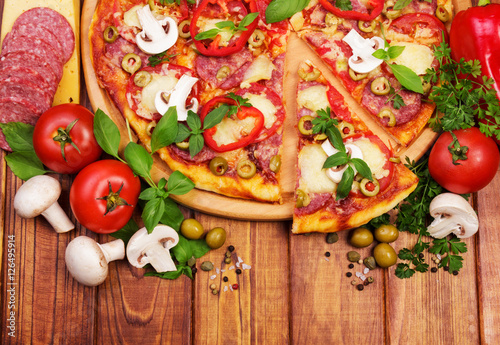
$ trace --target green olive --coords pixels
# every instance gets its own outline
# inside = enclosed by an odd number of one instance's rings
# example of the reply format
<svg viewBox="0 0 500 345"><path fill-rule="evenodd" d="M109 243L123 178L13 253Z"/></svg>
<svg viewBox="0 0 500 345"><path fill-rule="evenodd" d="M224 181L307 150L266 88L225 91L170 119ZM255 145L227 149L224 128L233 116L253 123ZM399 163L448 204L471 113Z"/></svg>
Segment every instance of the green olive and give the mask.
<svg viewBox="0 0 500 345"><path fill-rule="evenodd" d="M108 26L105 30L103 34L103 39L104 37L105 42L109 43L113 43L118 38L119 34L118 29L114 26Z"/></svg>
<svg viewBox="0 0 500 345"><path fill-rule="evenodd" d="M204 233L204 229L201 223L199 223L196 219L190 218L184 220L181 224L180 230L182 234L185 237L189 239L196 240L200 238L201 238Z"/></svg>
<svg viewBox="0 0 500 345"><path fill-rule="evenodd" d="M248 40L248 42L251 46L256 48L261 46L264 42L265 40L265 36L263 32L261 30L257 29L256 28Z"/></svg>
<svg viewBox="0 0 500 345"><path fill-rule="evenodd" d="M388 7L384 7L383 13L388 19L393 20L401 16L401 10L394 10L392 6Z"/></svg>
<svg viewBox="0 0 500 345"><path fill-rule="evenodd" d="M396 119L394 115L390 109L384 108L386 109L383 109L379 112L378 117L382 119L385 118L389 119L387 126L392 127L394 127L396 124Z"/></svg>
<svg viewBox="0 0 500 345"><path fill-rule="evenodd" d="M376 27L377 23L376 21L365 22L360 20L359 22L358 20L358 27L361 31L366 33L373 32Z"/></svg>
<svg viewBox="0 0 500 345"><path fill-rule="evenodd" d="M275 172L275 173L279 172L279 171L281 167L281 156L279 155L275 155L271 157L269 165L271 171Z"/></svg>
<svg viewBox="0 0 500 345"><path fill-rule="evenodd" d="M432 86L430 82L425 80L422 76L420 77L421 79L423 91L423 94L426 95L430 92Z"/></svg>
<svg viewBox="0 0 500 345"><path fill-rule="evenodd" d="M220 80L227 78L231 72L231 69L227 66L223 66L217 71L216 76L216 77L219 81Z"/></svg>
<svg viewBox="0 0 500 345"><path fill-rule="evenodd" d="M332 14L333 13L328 12L325 17L325 24L327 27L331 27L331 26L339 24L339 18Z"/></svg>
<svg viewBox="0 0 500 345"><path fill-rule="evenodd" d="M155 11L156 8L156 4L155 0L148 0L148 4L150 8L151 11Z"/></svg>
<svg viewBox="0 0 500 345"><path fill-rule="evenodd" d="M226 238L226 231L221 227L216 227L209 231L206 236L205 240L208 246L212 249L217 249L223 246L225 242Z"/></svg>
<svg viewBox="0 0 500 345"><path fill-rule="evenodd" d="M370 197L375 196L379 193L380 189L380 186L378 180L374 178L371 182L368 178L363 178L360 183L359 187L363 195L368 196Z"/></svg>
<svg viewBox="0 0 500 345"><path fill-rule="evenodd" d="M349 69L349 75L353 81L359 81L367 77L367 74L363 74L355 72L355 71L350 68Z"/></svg>
<svg viewBox="0 0 500 345"><path fill-rule="evenodd" d="M210 170L213 174L217 176L221 176L225 174L228 169L228 164L227 160L222 157L217 156L219 157L215 157L210 161L209 166Z"/></svg>
<svg viewBox="0 0 500 345"><path fill-rule="evenodd" d="M139 87L144 87L148 85L151 82L152 78L151 74L149 72L145 71L140 71L136 73L134 77L134 84Z"/></svg>
<svg viewBox="0 0 500 345"><path fill-rule="evenodd" d="M319 141L323 141L327 139L327 135L324 133L319 133L314 136L314 140Z"/></svg>
<svg viewBox="0 0 500 345"><path fill-rule="evenodd" d="M237 173L241 178L248 179L252 178L256 173L256 165L251 161L247 159L239 162L237 166Z"/></svg>
<svg viewBox="0 0 500 345"><path fill-rule="evenodd" d="M157 122L156 121L152 121L147 125L146 130L147 133L150 137L152 134L152 133L154 130L157 124Z"/></svg>
<svg viewBox="0 0 500 345"><path fill-rule="evenodd" d="M383 243L389 243L393 242L398 239L399 235L399 231L394 225L390 224L383 224L374 231L374 235L376 240Z"/></svg>
<svg viewBox="0 0 500 345"><path fill-rule="evenodd" d="M371 91L376 95L385 95L389 94L391 86L391 85L388 79L384 77L376 77L371 83Z"/></svg>
<svg viewBox="0 0 500 345"><path fill-rule="evenodd" d="M350 123L345 121L341 121L337 126L337 127L341 134L342 138L344 138L353 134L355 130L353 124Z"/></svg>
<svg viewBox="0 0 500 345"><path fill-rule="evenodd" d="M436 7L436 17L443 22L447 22L450 18L450 15L448 11L444 6L440 5Z"/></svg>
<svg viewBox="0 0 500 345"><path fill-rule="evenodd" d="M312 135L313 133L312 125L311 121L315 118L313 117L308 115L304 115L306 116L302 116L299 120L298 125L299 132L304 135Z"/></svg>
<svg viewBox="0 0 500 345"><path fill-rule="evenodd" d="M310 202L310 198L308 194L304 191L300 189L297 189L296 194L296 207L299 208L308 206Z"/></svg>
<svg viewBox="0 0 500 345"><path fill-rule="evenodd" d="M305 66L301 66L298 70L298 74L301 79L305 81L312 81L317 80L320 76L321 75L320 71L316 68L312 66L307 65L307 67Z"/></svg>
<svg viewBox="0 0 500 345"><path fill-rule="evenodd" d="M184 20L179 23L178 28L179 37L187 39L191 37L191 34L189 29L190 25L190 20Z"/></svg>
<svg viewBox="0 0 500 345"><path fill-rule="evenodd" d="M380 243L374 247L373 255L377 263L377 265L383 268L387 268L393 265L397 262L397 255L395 251L389 244L385 243Z"/></svg>
<svg viewBox="0 0 500 345"><path fill-rule="evenodd" d="M133 74L141 67L141 63L142 63L140 58L137 54L131 53L127 54L126 54L122 60L122 68L127 72L131 74Z"/></svg>
<svg viewBox="0 0 500 345"><path fill-rule="evenodd" d="M186 151L189 149L189 141L184 141L176 143L176 146L180 149Z"/></svg>
<svg viewBox="0 0 500 345"><path fill-rule="evenodd" d="M372 243L374 238L372 232L366 228L362 227L360 227L353 230L349 233L349 243L353 246L359 248L367 247L368 246Z"/></svg>

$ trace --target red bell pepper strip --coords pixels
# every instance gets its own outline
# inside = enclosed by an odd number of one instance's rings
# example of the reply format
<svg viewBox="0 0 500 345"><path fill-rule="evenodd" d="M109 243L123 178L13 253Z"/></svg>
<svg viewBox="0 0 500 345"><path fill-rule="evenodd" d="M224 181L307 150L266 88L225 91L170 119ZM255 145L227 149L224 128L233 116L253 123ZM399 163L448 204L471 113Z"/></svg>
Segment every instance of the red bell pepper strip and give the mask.
<svg viewBox="0 0 500 345"><path fill-rule="evenodd" d="M225 13L220 13L225 9L230 12L230 10L227 5L231 2L231 8L238 9L238 7L233 5L238 1L219 0L204 0L197 8L191 20L190 28L190 32L197 50L202 54L208 56L227 56L235 53L241 50L245 45L252 34L255 30L258 24L258 18L252 21L246 28L247 30L241 32L240 36L236 39L229 42L227 46L220 46L219 43L221 37L218 34L213 40L209 39L200 40L194 39L199 32L200 28L198 25L199 18L208 18L212 19L216 16L220 16ZM258 12L257 6L255 0L243 0L239 2L248 13L253 13ZM237 15L242 13L234 12Z"/></svg>
<svg viewBox="0 0 500 345"><path fill-rule="evenodd" d="M487 0L479 3L480 6L461 11L454 17L450 31L450 45L452 58L458 62L463 57L466 61L473 60L479 60L482 70L482 74L491 78L495 81L493 86L496 91L498 100L500 100L500 4L491 4ZM479 83L483 83L480 75L475 81Z"/></svg>
<svg viewBox="0 0 500 345"><path fill-rule="evenodd" d="M324 8L338 17L355 20L370 21L377 17L382 12L384 5L384 0L369 0L367 4L367 12L362 12L355 10L342 10L335 6L335 1L325 0L318 0Z"/></svg>
<svg viewBox="0 0 500 345"><path fill-rule="evenodd" d="M219 128L220 124L205 130L203 134L205 142L211 149L217 152L224 152L242 148L253 142L259 135L264 125L264 117L261 111L254 107L240 106L236 114L231 116L235 116L240 120L243 120L247 118L255 118L254 123L252 128L247 133L246 129L239 133L234 133L237 138L236 141L225 144L218 144L214 137ZM233 99L222 96L217 96L210 101L201 109L200 119L203 121L208 114L220 104L226 104L230 106L237 106L237 102ZM230 119L225 118L221 122L228 121L238 121L238 120L229 118ZM238 128L236 124L234 128Z"/></svg>

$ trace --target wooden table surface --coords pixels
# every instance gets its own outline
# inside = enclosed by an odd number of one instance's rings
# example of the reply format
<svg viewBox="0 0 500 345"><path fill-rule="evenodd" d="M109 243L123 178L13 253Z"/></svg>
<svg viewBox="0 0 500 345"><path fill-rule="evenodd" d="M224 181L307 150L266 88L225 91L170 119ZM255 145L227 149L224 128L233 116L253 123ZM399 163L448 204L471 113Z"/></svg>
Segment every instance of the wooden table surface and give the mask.
<svg viewBox="0 0 500 345"><path fill-rule="evenodd" d="M466 241L469 250L464 256L464 267L457 276L445 272L418 274L404 281L395 276L393 267L387 270L377 269L369 273L375 281L360 292L353 285L345 273L361 271L361 265L349 270L346 254L351 248L347 243L347 232L341 232L337 244L327 244L323 234L292 236L290 221L270 222L238 221L211 216L183 208L186 217L195 217L207 228L223 226L229 235L225 247L210 252L197 263L210 259L218 268L224 268L223 260L226 246L232 244L236 249L234 253L252 267L238 276L233 269L220 274L198 271L193 281L184 276L174 281L143 276L143 270L134 268L125 261L111 262L108 280L97 288L85 287L74 280L65 269L64 256L66 246L76 236L85 235L102 242L112 240L110 236L99 236L79 226L70 233L56 234L44 219L25 220L17 217L13 209L14 194L22 183L6 166L2 151L0 175L1 187L0 222L3 231L0 241L3 262L1 272L1 339L6 344L293 344L500 344L500 289L496 284L500 281L499 210L500 173L488 187L473 195L473 204L479 215L480 227L478 234ZM63 192L60 201L66 212L70 214L68 198L72 177L56 175L62 184ZM412 246L417 236L402 233L395 244L395 249ZM237 282L239 289L213 295L209 287L213 282L220 288ZM90 108L85 87L82 83L82 104ZM370 254L370 247L359 251L364 257ZM328 250L332 254L327 262L324 255ZM224 275L230 279L228 283L223 282Z"/></svg>

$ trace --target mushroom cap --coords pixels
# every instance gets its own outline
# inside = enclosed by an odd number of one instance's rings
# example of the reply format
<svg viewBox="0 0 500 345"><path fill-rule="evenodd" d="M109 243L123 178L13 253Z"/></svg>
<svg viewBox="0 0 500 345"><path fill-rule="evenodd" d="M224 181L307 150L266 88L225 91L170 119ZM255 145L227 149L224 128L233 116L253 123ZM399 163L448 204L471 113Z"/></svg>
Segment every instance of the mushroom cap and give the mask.
<svg viewBox="0 0 500 345"><path fill-rule="evenodd" d="M65 256L66 265L68 270L75 280L87 286L96 286L104 282L108 274L108 264L105 255L96 241L86 236L79 236L72 240L68 245L66 249Z"/></svg>
<svg viewBox="0 0 500 345"><path fill-rule="evenodd" d="M19 216L23 218L34 218L42 213L55 202L57 201L61 193L61 186L58 180L52 177L44 175L37 175L26 181L18 190L14 199L14 209Z"/></svg>
<svg viewBox="0 0 500 345"><path fill-rule="evenodd" d="M144 254L148 247L156 244L161 243L166 250L170 250L172 247L176 246L179 241L179 234L172 228L165 225L157 225L149 235L145 227L137 231L130 239L127 245L126 252L127 258L131 265L138 268L141 268L150 263L148 259Z"/></svg>

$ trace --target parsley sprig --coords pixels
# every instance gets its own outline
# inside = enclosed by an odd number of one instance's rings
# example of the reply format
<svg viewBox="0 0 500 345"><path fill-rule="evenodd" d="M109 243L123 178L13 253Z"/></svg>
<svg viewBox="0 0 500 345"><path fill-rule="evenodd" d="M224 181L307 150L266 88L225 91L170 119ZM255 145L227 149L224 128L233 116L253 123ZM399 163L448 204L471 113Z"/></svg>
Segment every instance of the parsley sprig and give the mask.
<svg viewBox="0 0 500 345"><path fill-rule="evenodd" d="M167 50L163 52L155 55L150 56L148 59L148 66L153 67L154 67L164 62L169 62L171 58L175 57L176 56L180 54L167 54Z"/></svg>
<svg viewBox="0 0 500 345"><path fill-rule="evenodd" d="M246 15L240 22L237 27L233 21L220 21L215 24L216 28L201 32L197 34L194 38L196 40L212 39L221 33L229 33L228 40L239 31L248 31L247 27L258 17L259 13L257 12L253 12Z"/></svg>
<svg viewBox="0 0 500 345"><path fill-rule="evenodd" d="M350 11L353 9L352 4L350 0L336 0L335 2L335 6L341 10L344 11Z"/></svg>

